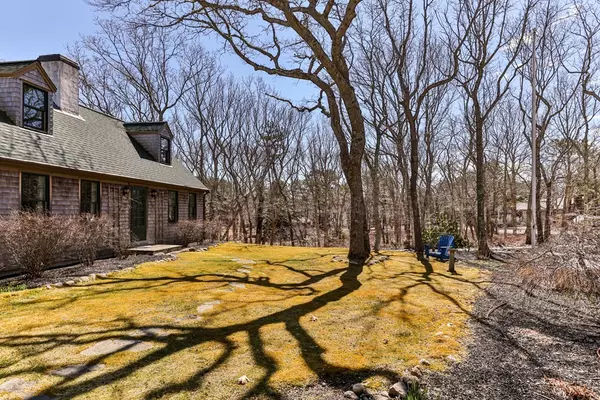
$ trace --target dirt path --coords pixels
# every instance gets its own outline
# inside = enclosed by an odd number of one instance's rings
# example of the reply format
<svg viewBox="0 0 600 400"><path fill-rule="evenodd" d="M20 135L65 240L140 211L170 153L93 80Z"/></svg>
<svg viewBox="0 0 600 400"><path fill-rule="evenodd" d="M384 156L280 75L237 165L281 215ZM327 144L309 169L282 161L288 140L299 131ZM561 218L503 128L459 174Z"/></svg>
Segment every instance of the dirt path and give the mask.
<svg viewBox="0 0 600 400"><path fill-rule="evenodd" d="M513 268L503 265L489 268L493 270L492 284L487 288L487 293L478 300L475 307L472 324L474 335L472 341L468 346L468 355L464 361L457 364L444 374L429 375L428 382L432 399L476 399L480 400L491 399L515 400L530 399L560 399L545 382L544 378L559 378L568 382L586 386L600 394L600 359L596 352L600 346L600 305L598 300L576 300L562 295L535 293L529 295L520 287Z"/></svg>

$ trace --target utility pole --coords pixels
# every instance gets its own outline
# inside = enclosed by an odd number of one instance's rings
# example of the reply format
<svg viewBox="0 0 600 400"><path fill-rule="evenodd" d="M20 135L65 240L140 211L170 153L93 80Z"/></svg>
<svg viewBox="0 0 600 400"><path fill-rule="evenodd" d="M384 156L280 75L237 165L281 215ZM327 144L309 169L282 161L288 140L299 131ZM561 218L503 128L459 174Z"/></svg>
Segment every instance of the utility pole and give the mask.
<svg viewBox="0 0 600 400"><path fill-rule="evenodd" d="M537 197L537 159L536 161L537 154L536 150L537 146L537 108L536 57L536 29L534 28L532 32L532 49L531 72L532 98L532 129L531 134L532 156L531 196L531 226L530 231L532 248L536 248L537 230L536 212L537 205L536 201Z"/></svg>

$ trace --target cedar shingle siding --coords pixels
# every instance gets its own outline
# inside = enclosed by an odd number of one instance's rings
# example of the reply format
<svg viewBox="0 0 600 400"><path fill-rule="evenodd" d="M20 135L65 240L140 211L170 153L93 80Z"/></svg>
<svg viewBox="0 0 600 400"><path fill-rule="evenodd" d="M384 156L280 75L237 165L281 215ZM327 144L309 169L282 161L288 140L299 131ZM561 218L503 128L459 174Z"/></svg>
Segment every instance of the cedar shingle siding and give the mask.
<svg viewBox="0 0 600 400"><path fill-rule="evenodd" d="M173 243L177 236L177 225L168 221L168 190L179 192L179 221L188 220L188 192L197 193L198 220L202 221L204 195L208 190L177 158L171 157L171 165L159 164L160 136L173 138L166 122L148 123L127 123L76 104L78 81L78 65L60 55L48 55L32 61L0 63L0 216L20 210L20 174L24 172L50 175L50 214L71 216L80 214L80 179L100 181L100 214L112 217L122 243L127 244L130 238L130 186L147 187L147 243ZM32 84L48 91L48 120L49 132L43 133L22 127L22 83Z"/></svg>

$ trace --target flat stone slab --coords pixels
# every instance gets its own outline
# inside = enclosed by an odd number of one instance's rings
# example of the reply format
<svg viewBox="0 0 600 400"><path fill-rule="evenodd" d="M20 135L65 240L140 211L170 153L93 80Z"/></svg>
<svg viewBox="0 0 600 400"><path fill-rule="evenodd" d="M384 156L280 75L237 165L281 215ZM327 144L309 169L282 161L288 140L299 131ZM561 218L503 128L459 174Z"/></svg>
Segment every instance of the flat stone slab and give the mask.
<svg viewBox="0 0 600 400"><path fill-rule="evenodd" d="M242 283L231 282L233 283L229 283L229 285L236 288L245 289L246 287L246 285Z"/></svg>
<svg viewBox="0 0 600 400"><path fill-rule="evenodd" d="M139 340L119 339L109 339L97 343L87 349L84 350L79 354L88 356L105 355L121 351L138 352L146 351L154 346L150 343L144 342Z"/></svg>
<svg viewBox="0 0 600 400"><path fill-rule="evenodd" d="M69 378L73 378L77 377L86 373L97 371L105 368L105 364L97 364L93 365L81 364L76 365L68 366L58 369L49 372L51 375L65 377Z"/></svg>
<svg viewBox="0 0 600 400"><path fill-rule="evenodd" d="M246 268L240 268L242 269L238 269L235 271L242 273L246 273L246 274L251 272L251 270Z"/></svg>
<svg viewBox="0 0 600 400"><path fill-rule="evenodd" d="M184 322L201 320L203 318L199 316L194 314L190 314L192 315L188 315L180 317L176 317L175 320L177 322Z"/></svg>
<svg viewBox="0 0 600 400"><path fill-rule="evenodd" d="M169 333L163 329L159 328L142 328L134 331L130 333L130 336L139 337L165 337L169 335Z"/></svg>
<svg viewBox="0 0 600 400"><path fill-rule="evenodd" d="M152 255L158 253L167 253L181 249L184 246L178 245L155 244L157 245L147 245L131 248L127 250L128 253L139 254Z"/></svg>
<svg viewBox="0 0 600 400"><path fill-rule="evenodd" d="M256 261L250 260L241 259L237 258L232 258L231 260L238 263L243 264L256 264ZM245 265L244 267L246 267Z"/></svg>
<svg viewBox="0 0 600 400"><path fill-rule="evenodd" d="M0 392L7 392L22 397L31 396L35 390L33 389L37 386L37 382L29 381L21 378L14 378L0 384Z"/></svg>
<svg viewBox="0 0 600 400"><path fill-rule="evenodd" d="M209 311L213 309L215 305L217 305L221 304L221 301L219 300L213 300L215 301L211 301L201 304L203 305L198 306L197 309L198 313L204 313Z"/></svg>

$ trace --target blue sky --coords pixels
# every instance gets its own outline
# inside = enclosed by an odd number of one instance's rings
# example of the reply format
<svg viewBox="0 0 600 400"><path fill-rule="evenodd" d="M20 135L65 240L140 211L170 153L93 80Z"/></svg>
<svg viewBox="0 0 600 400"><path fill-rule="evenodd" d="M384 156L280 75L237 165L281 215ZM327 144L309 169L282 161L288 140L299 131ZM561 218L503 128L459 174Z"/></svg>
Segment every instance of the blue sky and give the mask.
<svg viewBox="0 0 600 400"><path fill-rule="evenodd" d="M12 61L17 60L34 59L43 54L67 54L67 45L78 39L81 35L92 34L96 29L93 21L98 15L95 10L83 0L0 0L0 60ZM309 84L295 82L285 78L272 77L265 74L257 74L264 80L275 87L282 96L298 101L311 96L314 92ZM222 63L229 71L238 76L245 76L256 73L232 54L224 54L221 59ZM215 38L208 38L203 45L209 49L215 49ZM7 15L20 17L6 18Z"/></svg>

